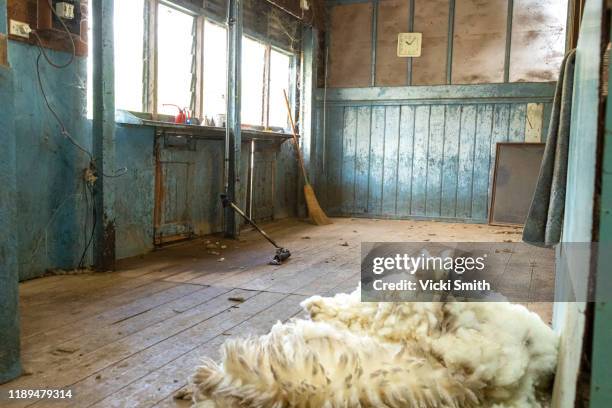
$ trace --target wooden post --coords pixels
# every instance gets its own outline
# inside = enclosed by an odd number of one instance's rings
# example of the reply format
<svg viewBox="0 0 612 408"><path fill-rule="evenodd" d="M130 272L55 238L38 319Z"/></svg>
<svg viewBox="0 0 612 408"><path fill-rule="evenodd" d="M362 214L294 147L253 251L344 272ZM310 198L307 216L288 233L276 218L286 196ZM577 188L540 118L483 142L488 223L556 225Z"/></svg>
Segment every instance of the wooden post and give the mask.
<svg viewBox="0 0 612 408"><path fill-rule="evenodd" d="M0 152L0 186L2 199L0 199L0 384L9 381L21 374L20 354L20 338L18 300L18 270L16 225L17 221L16 206L16 149L15 144L13 79L11 69L0 64L0 100L2 104L0 111L0 128L3 134ZM7 33L6 20L6 1L0 0L0 38Z"/></svg>
<svg viewBox="0 0 612 408"><path fill-rule="evenodd" d="M240 186L241 129L241 63L243 22L242 15L242 0L229 0L227 17L228 25L228 82L225 150L225 169L224 173L226 194L232 201L236 201ZM225 232L227 236L235 238L239 237L239 225L238 215L228 206L225 211Z"/></svg>
<svg viewBox="0 0 612 408"><path fill-rule="evenodd" d="M115 196L112 178L104 178L103 174L112 174L115 170L115 125L114 60L113 1L92 0L93 22L93 124L92 128L93 152L98 178L94 185L94 201L96 208L96 228L93 248L94 252L94 262L96 269L104 271L114 269L115 263L115 219L114 206Z"/></svg>

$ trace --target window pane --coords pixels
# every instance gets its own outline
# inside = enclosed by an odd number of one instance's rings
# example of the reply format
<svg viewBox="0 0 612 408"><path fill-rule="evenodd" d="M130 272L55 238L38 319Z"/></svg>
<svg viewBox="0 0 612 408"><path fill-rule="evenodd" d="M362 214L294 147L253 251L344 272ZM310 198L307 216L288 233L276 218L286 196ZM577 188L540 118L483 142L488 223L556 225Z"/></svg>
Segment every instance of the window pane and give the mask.
<svg viewBox="0 0 612 408"><path fill-rule="evenodd" d="M565 28L567 12L567 0L515 0L512 31L512 41L510 63L510 81L555 81L558 77L558 73L565 50Z"/></svg>
<svg viewBox="0 0 612 408"><path fill-rule="evenodd" d="M160 4L158 12L158 112L176 115L177 107L163 105L170 104L190 108L192 104L194 77L193 73L194 51L194 17L170 7Z"/></svg>
<svg viewBox="0 0 612 408"><path fill-rule="evenodd" d="M217 126L221 126L218 119L217 115L226 113L226 101L225 97L227 90L227 33L225 28L216 24L206 21L204 31L204 72L203 76L204 86L204 93L203 97L204 111L205 116L214 120Z"/></svg>
<svg viewBox="0 0 612 408"><path fill-rule="evenodd" d="M142 111L143 79L144 23L144 0L133 0L116 2L114 8L115 66L115 99L116 109L120 109L136 111ZM93 118L93 86L92 82L93 70L93 56L92 29L93 23L91 5L91 0L88 5L88 44L87 85L87 118Z"/></svg>
<svg viewBox="0 0 612 408"><path fill-rule="evenodd" d="M144 15L144 0L131 0L129 1L115 1L114 11L115 65L115 98L116 108L137 111L142 111L143 79Z"/></svg>
<svg viewBox="0 0 612 408"><path fill-rule="evenodd" d="M265 48L263 44L243 36L242 43L242 85L241 114L241 121L243 124L258 125L263 125L262 119L263 107L263 95Z"/></svg>
<svg viewBox="0 0 612 408"><path fill-rule="evenodd" d="M284 128L288 128L288 119L286 106L283 91L290 95L290 87L291 83L290 79L291 69L290 70L291 59L288 55L272 50L270 64L270 81L269 112L269 126L275 126Z"/></svg>

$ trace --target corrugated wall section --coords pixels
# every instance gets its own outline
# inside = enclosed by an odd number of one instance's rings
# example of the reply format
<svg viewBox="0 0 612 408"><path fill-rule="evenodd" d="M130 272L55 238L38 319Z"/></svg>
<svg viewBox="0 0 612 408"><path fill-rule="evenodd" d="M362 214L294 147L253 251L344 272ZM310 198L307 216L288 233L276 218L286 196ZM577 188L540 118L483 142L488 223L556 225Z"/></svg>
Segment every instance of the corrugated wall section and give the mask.
<svg viewBox="0 0 612 408"><path fill-rule="evenodd" d="M512 88L525 85L511 84L497 94L491 92L493 85L482 88L483 94L478 96L479 88L469 90L470 97L459 96L467 87L456 87L458 99L447 99L443 94L429 100L425 88L418 90L423 96L416 99L402 99L402 88L374 88L358 90L353 92L335 91L328 102L325 115L326 131L322 133L323 125L322 104L318 110L317 147L318 171L315 186L323 206L330 215L394 218L430 218L482 222L487 219L491 190L497 142L525 142L526 127L532 124L527 119L528 103L542 104L544 128L539 131L545 136L551 106L552 86L544 84L519 97ZM392 92L385 100L385 91Z"/></svg>

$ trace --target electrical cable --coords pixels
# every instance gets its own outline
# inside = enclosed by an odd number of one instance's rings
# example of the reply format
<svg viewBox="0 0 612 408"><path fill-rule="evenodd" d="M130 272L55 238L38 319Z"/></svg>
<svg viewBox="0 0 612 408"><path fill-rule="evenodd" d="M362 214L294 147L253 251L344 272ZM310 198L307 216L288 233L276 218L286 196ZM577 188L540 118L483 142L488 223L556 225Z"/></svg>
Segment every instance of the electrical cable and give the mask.
<svg viewBox="0 0 612 408"><path fill-rule="evenodd" d="M65 137L77 148L88 156L91 163L94 159L92 153L78 143L67 130L63 122L57 113L51 105L44 89L40 71L40 61L42 53L37 57L36 68L38 83L45 103L48 109L52 114L56 121L60 127L61 134Z"/></svg>
<svg viewBox="0 0 612 408"><path fill-rule="evenodd" d="M39 48L47 62L52 66L56 68L61 69L65 68L72 64L76 56L76 47L74 39L72 34L63 20L57 13L55 9L53 8L51 0L47 0L48 5L52 13L59 21L62 26L66 32L71 41L71 45L72 49L71 56L70 60L64 64L55 64L48 56L42 47L42 43L38 34L36 31L31 31L36 37L41 46Z"/></svg>
<svg viewBox="0 0 612 408"><path fill-rule="evenodd" d="M90 162L94 160L92 154L75 140L69 132L61 119L55 110L51 105L45 92L41 76L40 67L40 61L41 57L44 57L48 64L57 69L65 69L73 63L76 55L76 47L74 39L67 26L52 6L51 0L48 0L48 5L52 12L60 22L70 40L72 48L71 56L69 61L63 64L57 64L52 61L46 53L43 46L41 38L35 30L31 32L36 38L37 42L36 44L39 50L39 54L36 63L36 68L38 83L46 105L60 127L62 136L66 137L74 146L89 156Z"/></svg>
<svg viewBox="0 0 612 408"><path fill-rule="evenodd" d="M83 269L83 265L84 259L93 241L94 236L97 222L97 215L95 201L94 192L90 183L85 182L85 187L89 192L91 197L92 203L92 216L93 220L92 231L88 241L83 251L78 265L79 269ZM87 219L85 225L85 231L87 226Z"/></svg>
<svg viewBox="0 0 612 408"><path fill-rule="evenodd" d="M83 242L86 243L88 242L88 235L87 231L88 223L88 216L87 211L85 215L83 234ZM88 190L86 185L87 183L84 178L83 181L83 192L82 194L85 200L87 210L89 207L89 205ZM83 267L83 263L86 251L85 249L81 255L80 260L78 265L78 269L82 269Z"/></svg>
<svg viewBox="0 0 612 408"><path fill-rule="evenodd" d="M51 0L48 0L48 4L51 11L59 21L68 36L70 40L72 51L69 59L66 63L58 64L51 60L44 49L42 41L39 35L36 31L31 31L36 39L36 44L39 50L39 54L36 61L36 69L38 84L46 106L53 116L55 120L59 125L62 136L66 137L73 146L87 155L89 159L89 166L95 176L95 161L91 152L85 148L75 140L67 129L63 121L50 103L47 95L44 89L41 73L40 61L43 57L49 65L57 69L65 69L73 63L76 57L76 48L75 41L72 34L63 20L57 13L53 7ZM89 200L87 195L88 191L91 197L93 221L91 233L87 241L87 226L88 222L86 216L84 229L85 233L84 235L87 242L79 261L78 268L82 270L85 257L92 243L94 237L96 225L96 216L97 216L95 199L92 185L90 181L84 179L86 204L86 208L89 208Z"/></svg>

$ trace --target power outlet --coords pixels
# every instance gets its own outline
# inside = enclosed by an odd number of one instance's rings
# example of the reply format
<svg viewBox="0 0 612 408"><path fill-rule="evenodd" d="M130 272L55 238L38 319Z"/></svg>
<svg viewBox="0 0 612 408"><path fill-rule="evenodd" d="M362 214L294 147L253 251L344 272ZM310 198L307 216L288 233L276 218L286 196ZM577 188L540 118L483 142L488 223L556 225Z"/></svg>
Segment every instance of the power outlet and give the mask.
<svg viewBox="0 0 612 408"><path fill-rule="evenodd" d="M28 23L21 22L14 20L10 19L10 27L9 34L25 38L29 38L30 34L32 31Z"/></svg>

